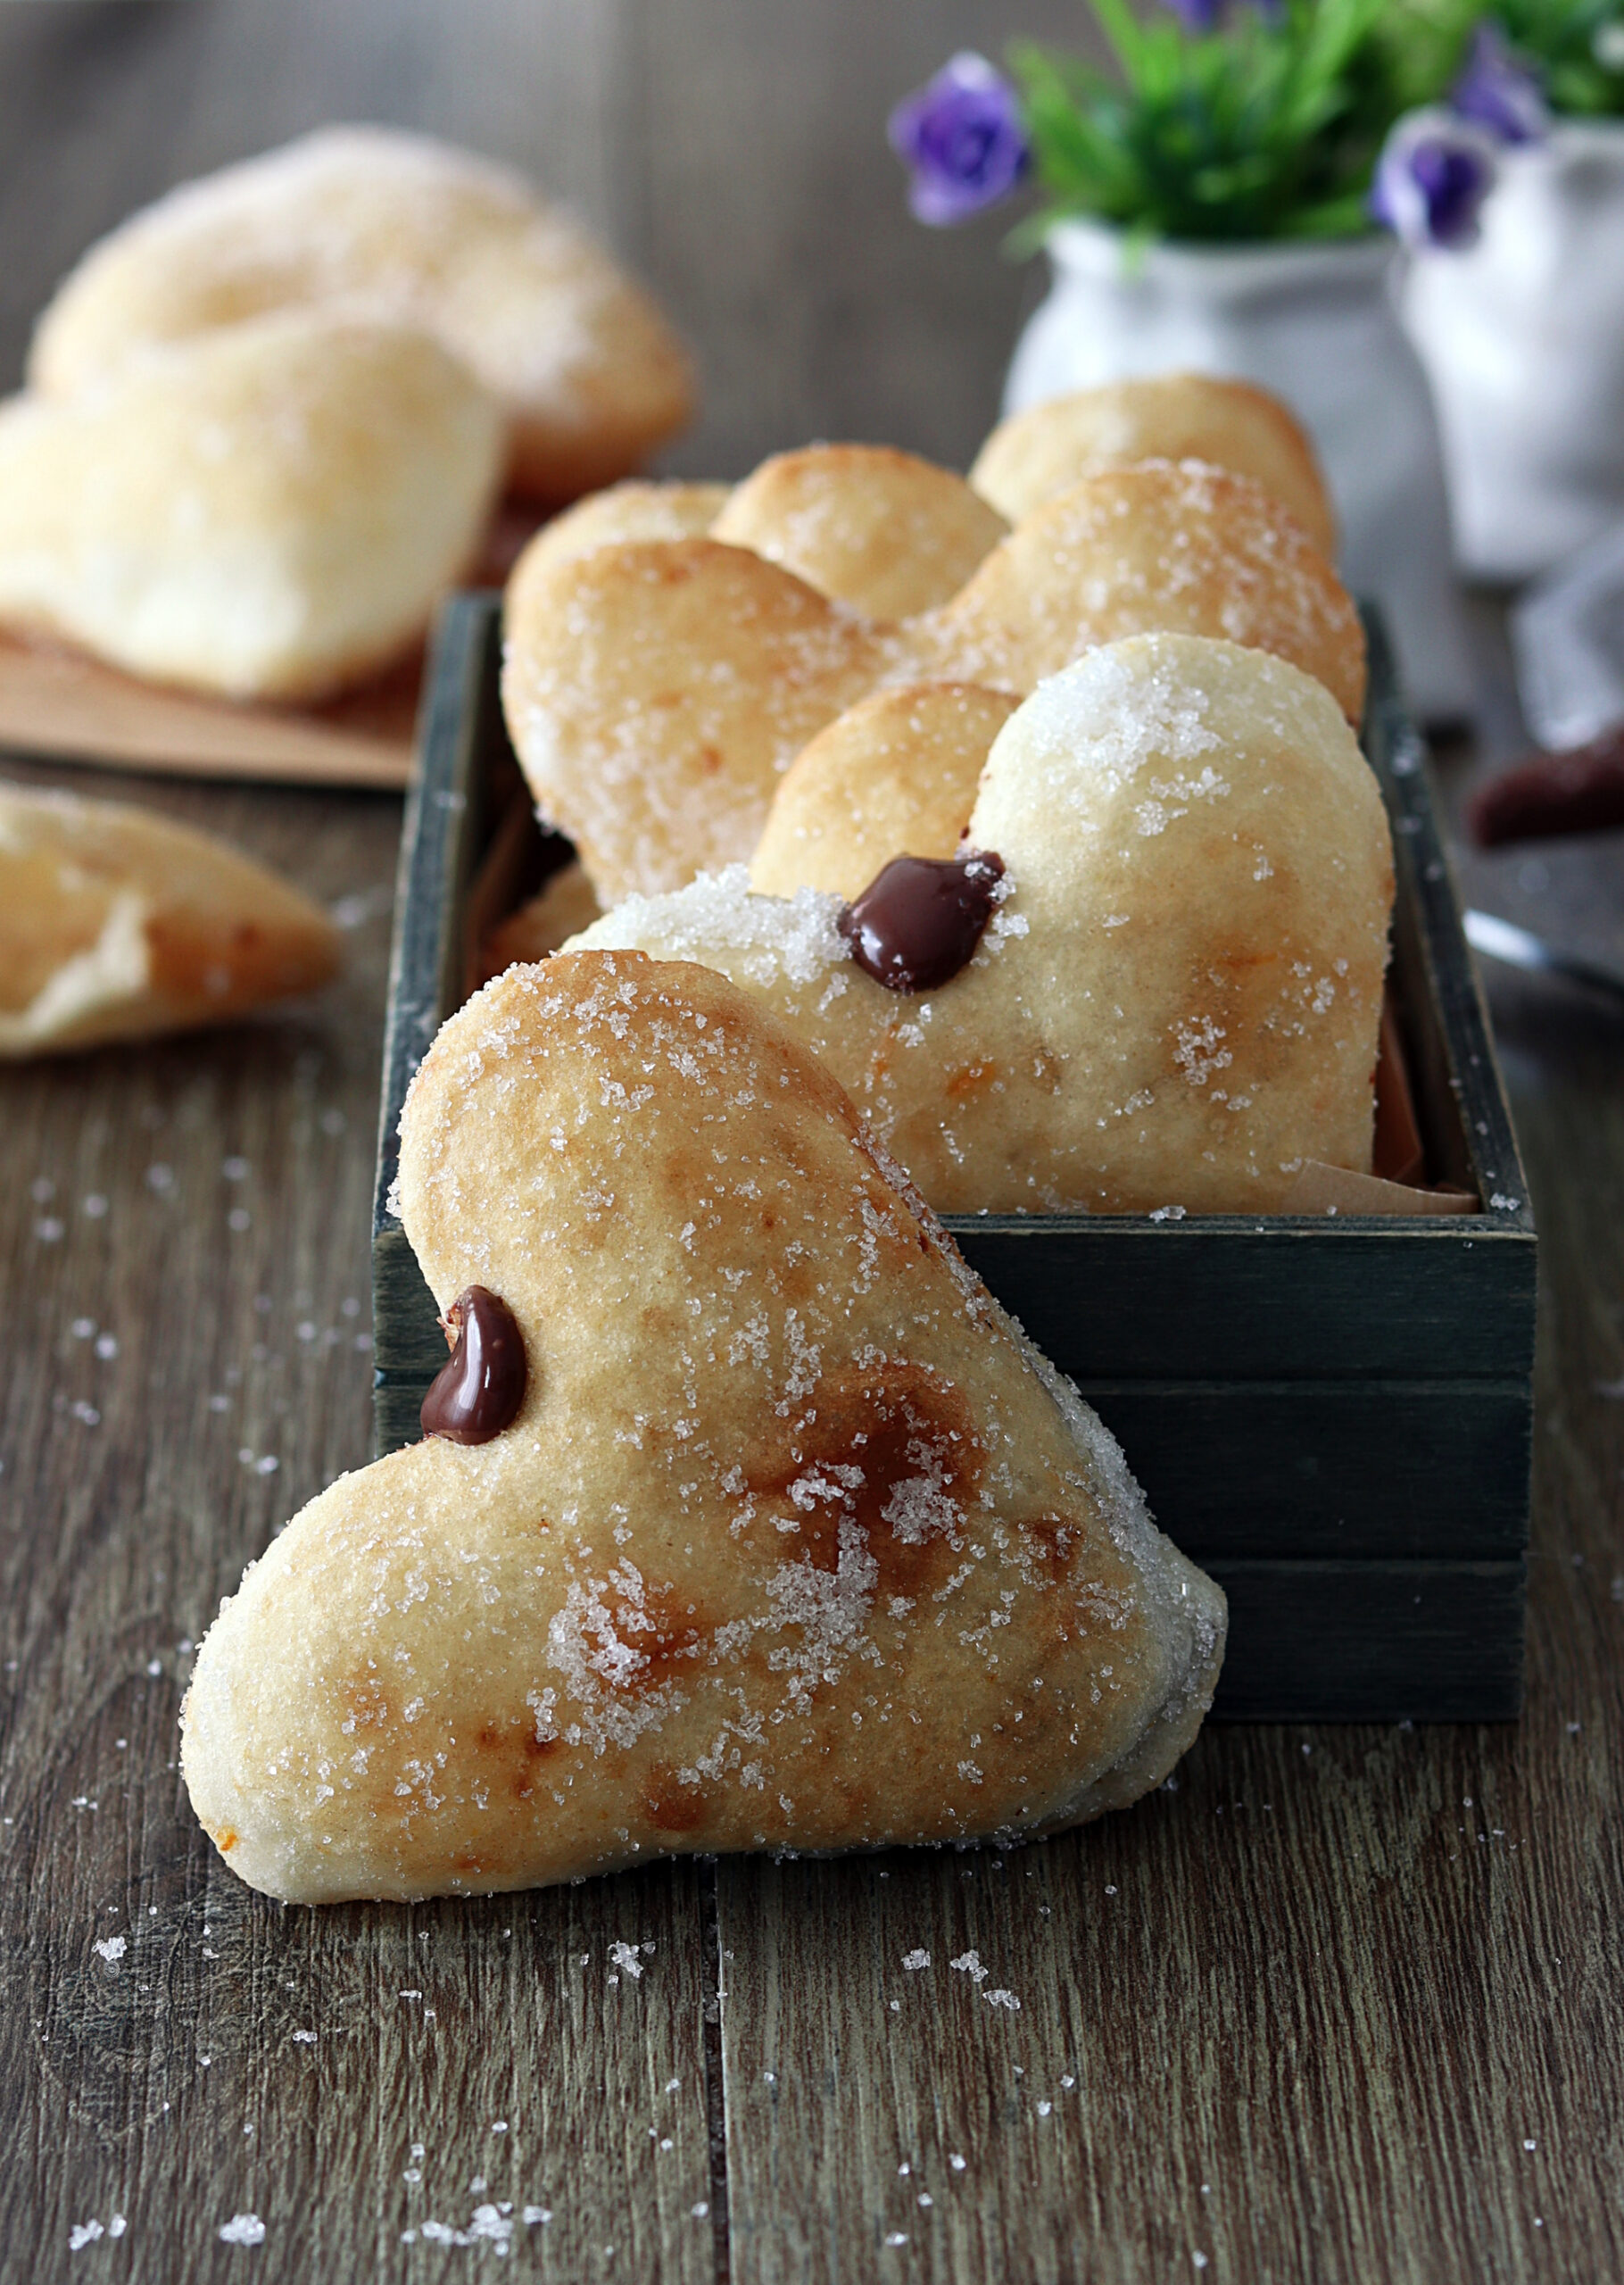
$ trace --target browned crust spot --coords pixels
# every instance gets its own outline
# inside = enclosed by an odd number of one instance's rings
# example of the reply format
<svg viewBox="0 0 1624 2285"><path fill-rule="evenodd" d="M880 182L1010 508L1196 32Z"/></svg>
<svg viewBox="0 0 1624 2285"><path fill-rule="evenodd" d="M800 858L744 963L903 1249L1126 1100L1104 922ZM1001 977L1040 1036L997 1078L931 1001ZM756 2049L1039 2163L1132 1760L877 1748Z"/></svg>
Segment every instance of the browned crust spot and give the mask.
<svg viewBox="0 0 1624 2285"><path fill-rule="evenodd" d="M962 1391L927 1367L906 1362L820 1379L805 1414L777 1430L770 1445L758 1445L745 1462L746 1490L758 1498L791 1505L800 1527L780 1542L797 1558L831 1573L838 1567L841 1525L855 1523L878 1566L877 1591L883 1596L915 1596L939 1583L954 1560L954 1543L983 1471L985 1456ZM922 1482L932 1488L932 1521L923 1529L905 1521L903 1537L887 1512L899 1486ZM790 1486L816 1481L815 1491L790 1503Z"/></svg>
<svg viewBox="0 0 1624 2285"><path fill-rule="evenodd" d="M643 1797L643 1808L650 1824L663 1832L683 1833L692 1832L705 1822L709 1807L701 1787L686 1782L667 1766L656 1765L649 1773Z"/></svg>

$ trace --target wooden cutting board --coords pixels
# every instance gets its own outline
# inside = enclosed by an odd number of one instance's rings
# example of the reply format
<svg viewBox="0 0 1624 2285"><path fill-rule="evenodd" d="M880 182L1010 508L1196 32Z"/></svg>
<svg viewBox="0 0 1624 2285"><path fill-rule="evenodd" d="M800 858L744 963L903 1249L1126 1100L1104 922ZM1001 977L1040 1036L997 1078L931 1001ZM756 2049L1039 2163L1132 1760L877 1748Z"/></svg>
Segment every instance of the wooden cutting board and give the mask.
<svg viewBox="0 0 1624 2285"><path fill-rule="evenodd" d="M140 681L78 653L0 636L0 748L112 766L211 777L385 789L403 788L410 777L420 659L319 708L302 710L231 703Z"/></svg>

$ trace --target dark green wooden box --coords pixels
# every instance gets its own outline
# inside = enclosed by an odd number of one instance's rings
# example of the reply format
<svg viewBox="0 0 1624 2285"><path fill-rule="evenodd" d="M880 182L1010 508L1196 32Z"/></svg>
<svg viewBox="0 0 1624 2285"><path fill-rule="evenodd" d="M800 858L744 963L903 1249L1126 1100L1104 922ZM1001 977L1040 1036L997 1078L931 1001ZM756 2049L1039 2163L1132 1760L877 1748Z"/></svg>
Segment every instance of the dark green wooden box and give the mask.
<svg viewBox="0 0 1624 2285"><path fill-rule="evenodd" d="M1371 624L1371 691L1364 742L1388 803L1398 863L1393 981L1431 1178L1471 1189L1489 1210L1450 1218L949 1217L964 1254L1118 1434L1162 1526L1227 1589L1232 1632L1216 1713L1254 1720L1487 1720L1514 1717L1520 1700L1535 1309L1535 1231L1492 1050L1432 812L1422 750L1401 708L1380 626ZM464 990L465 898L493 826L486 790L511 760L498 701L499 598L480 593L452 599L434 649L402 857L383 1085L373 1245L377 1449L414 1440L421 1396L447 1354L433 1302L389 1201L400 1109L415 1065Z"/></svg>

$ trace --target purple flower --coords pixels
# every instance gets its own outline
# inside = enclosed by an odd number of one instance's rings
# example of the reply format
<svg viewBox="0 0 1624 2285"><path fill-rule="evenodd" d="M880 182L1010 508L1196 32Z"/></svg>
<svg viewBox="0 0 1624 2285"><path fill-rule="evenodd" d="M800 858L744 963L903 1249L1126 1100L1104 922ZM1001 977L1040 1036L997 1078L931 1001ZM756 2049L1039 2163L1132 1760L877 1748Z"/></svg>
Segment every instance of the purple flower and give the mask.
<svg viewBox="0 0 1624 2285"><path fill-rule="evenodd" d="M1439 107L1429 107L1406 114L1391 130L1379 162L1370 200L1371 213L1408 245L1459 249L1474 244L1479 235L1480 209L1496 179L1496 141L1485 130Z"/></svg>
<svg viewBox="0 0 1624 2285"><path fill-rule="evenodd" d="M899 104L887 122L890 144L912 170L909 204L916 219L937 227L962 222L1008 194L1024 173L1031 160L1015 88L984 57L968 51L956 54L931 81Z"/></svg>
<svg viewBox="0 0 1624 2285"><path fill-rule="evenodd" d="M1218 29L1226 12L1229 0L1163 0L1163 4L1180 18L1187 31L1197 36L1206 35ZM1270 25L1279 25L1285 13L1284 0L1250 0L1254 12Z"/></svg>
<svg viewBox="0 0 1624 2285"><path fill-rule="evenodd" d="M1449 102L1456 115L1480 127L1506 145L1519 145L1543 140L1549 129L1550 117L1537 77L1516 59L1500 30L1491 23L1479 23L1464 67L1451 93Z"/></svg>

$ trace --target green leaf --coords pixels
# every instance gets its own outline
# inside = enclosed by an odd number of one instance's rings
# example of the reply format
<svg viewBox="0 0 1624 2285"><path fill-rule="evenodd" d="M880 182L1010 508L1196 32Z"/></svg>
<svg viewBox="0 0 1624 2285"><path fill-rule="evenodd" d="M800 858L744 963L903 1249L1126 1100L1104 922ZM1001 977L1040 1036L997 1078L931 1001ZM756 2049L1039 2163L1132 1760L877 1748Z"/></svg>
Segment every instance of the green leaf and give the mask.
<svg viewBox="0 0 1624 2285"><path fill-rule="evenodd" d="M1145 56L1148 42L1148 33L1139 26L1123 0L1092 0L1094 13L1130 86L1135 85Z"/></svg>
<svg viewBox="0 0 1624 2285"><path fill-rule="evenodd" d="M1338 239L1378 235L1371 215L1367 193L1351 194L1300 210L1289 218L1281 236L1299 239Z"/></svg>
<svg viewBox="0 0 1624 2285"><path fill-rule="evenodd" d="M1278 14L1240 5L1211 34L1189 34L1164 12L1140 22L1127 0L1090 0L1122 75L1111 78L1086 62L1025 42L1010 51L1045 205L1034 230L1064 213L1090 213L1157 235L1206 242L1364 233L1371 174L1387 131L1409 100L1437 96L1458 57L1472 0L1281 0ZM1597 7L1603 0L1553 0L1559 8ZM1507 0L1510 5L1537 7L1542 0ZM1419 25L1428 37L1405 43Z"/></svg>

